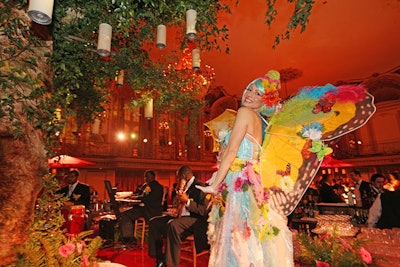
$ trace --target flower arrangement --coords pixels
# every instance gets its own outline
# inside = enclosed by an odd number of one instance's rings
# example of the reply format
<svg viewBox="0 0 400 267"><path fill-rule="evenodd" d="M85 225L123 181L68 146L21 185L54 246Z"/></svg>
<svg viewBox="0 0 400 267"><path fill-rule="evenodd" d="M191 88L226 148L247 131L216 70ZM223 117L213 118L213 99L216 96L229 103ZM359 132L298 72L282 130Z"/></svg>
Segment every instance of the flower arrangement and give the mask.
<svg viewBox="0 0 400 267"><path fill-rule="evenodd" d="M318 267L345 267L378 266L375 259L372 256L368 250L363 247L365 240L357 238L358 239L351 239L351 241L347 241L335 232L332 234L326 234L320 237L311 237L305 234L299 234L299 238L301 250L299 255L295 257L295 267L302 267L315 266Z"/></svg>

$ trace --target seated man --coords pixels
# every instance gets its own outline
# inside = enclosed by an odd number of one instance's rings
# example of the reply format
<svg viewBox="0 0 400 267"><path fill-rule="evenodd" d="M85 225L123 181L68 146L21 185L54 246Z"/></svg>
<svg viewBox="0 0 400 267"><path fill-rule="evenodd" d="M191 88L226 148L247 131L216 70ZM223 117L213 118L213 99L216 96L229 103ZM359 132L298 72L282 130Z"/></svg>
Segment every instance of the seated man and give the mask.
<svg viewBox="0 0 400 267"><path fill-rule="evenodd" d="M124 243L128 245L132 244L133 245L137 243L135 238L133 234L134 232L134 221L140 217L144 217L147 222L148 222L150 218L161 215L163 211L162 201L163 195L163 186L155 179L156 175L154 171L150 170L147 170L144 175L146 182L146 187L144 188L143 195L139 198L144 205L145 206L136 206L122 213L120 223L120 227L122 234L122 239Z"/></svg>
<svg viewBox="0 0 400 267"><path fill-rule="evenodd" d="M68 185L64 187L57 191L58 194L63 194L64 196L69 198L69 202L73 205L84 205L87 210L89 210L90 200L90 189L88 185L79 182L78 180L79 176L79 172L76 170L71 170L66 177Z"/></svg>
<svg viewBox="0 0 400 267"><path fill-rule="evenodd" d="M199 252L209 247L206 233L208 225L207 221L208 217L208 201L205 194L194 186L199 185L203 185L200 181L196 180L190 167L186 166L182 166L178 172L178 179L186 182L185 188L176 196L179 202L178 215L176 218L173 214L151 218L149 226L149 232L148 253L150 257L156 257L156 267L166 266L166 263L174 267L178 267L180 258L181 246L182 241L189 235L194 234L196 251ZM163 242L162 238L163 234L167 239L165 255L162 253L163 249Z"/></svg>

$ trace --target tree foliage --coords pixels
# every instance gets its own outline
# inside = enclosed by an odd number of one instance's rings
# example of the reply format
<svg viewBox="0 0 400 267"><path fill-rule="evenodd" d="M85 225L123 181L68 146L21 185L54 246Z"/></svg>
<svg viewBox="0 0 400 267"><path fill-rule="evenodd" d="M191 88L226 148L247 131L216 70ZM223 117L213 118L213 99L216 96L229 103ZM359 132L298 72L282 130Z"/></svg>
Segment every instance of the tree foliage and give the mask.
<svg viewBox="0 0 400 267"><path fill-rule="evenodd" d="M229 37L226 25L219 26L218 17L222 12L230 12L229 6L224 1L214 0L172 0L168 1L142 0L133 1L119 0L55 0L52 23L48 27L52 47L36 36L27 22L15 13L27 11L27 0L5 0L0 13L0 31L2 38L7 40L7 45L2 48L0 62L0 84L1 88L0 119L7 124L7 130L16 137L23 136L16 111L18 107L26 112L30 122L45 133L48 148L54 147L66 117L71 116L75 117L79 126L90 121L102 111L108 100L108 85L122 69L125 73L125 81L133 90L132 106L142 106L152 97L157 110L170 113L178 111L183 117L194 111L201 111L205 101L198 96L204 88L195 82L191 76L182 75L182 71L169 67L170 62L177 62L183 49L189 45L185 33L185 14L188 9L195 9L197 13L197 38L193 43L202 50L223 50L228 54L229 48L226 42ZM170 55L169 62L159 62L151 58L151 51L155 49L156 28L160 23L167 26L168 34L173 34L181 43L180 49ZM287 0L296 6L286 33L277 37L276 44L282 39L288 39L292 31L301 26L302 31L305 29L314 1L310 0ZM95 53L99 23L109 23L112 27L112 54L108 57L103 57ZM277 15L276 0L267 0L266 24L270 25ZM51 71L41 73L42 67L35 63L43 56L47 57ZM45 48L47 53L38 53L40 47Z"/></svg>

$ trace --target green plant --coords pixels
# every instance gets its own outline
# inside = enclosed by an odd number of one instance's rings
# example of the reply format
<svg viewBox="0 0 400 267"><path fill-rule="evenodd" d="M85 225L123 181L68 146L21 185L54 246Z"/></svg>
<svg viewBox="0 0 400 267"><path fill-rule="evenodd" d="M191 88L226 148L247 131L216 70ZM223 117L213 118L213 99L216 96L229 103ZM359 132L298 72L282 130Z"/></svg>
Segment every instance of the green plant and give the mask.
<svg viewBox="0 0 400 267"><path fill-rule="evenodd" d="M350 240L342 238L337 233L331 234L326 234L320 237L311 237L305 234L299 234L301 249L300 255L297 256L295 260L298 267L306 266L327 267L350 267L373 266L377 266L376 259L371 256L370 252L366 250L363 246L366 240L355 238Z"/></svg>
<svg viewBox="0 0 400 267"><path fill-rule="evenodd" d="M17 267L34 266L92 266L97 261L96 257L96 253L102 244L102 238L96 237L89 242L85 242L85 238L93 232L91 231L83 232L77 235L71 235L65 234L62 228L64 220L61 210L66 199L55 193L55 191L58 187L58 182L51 174L43 178L43 189L35 207L34 220L31 226L27 229L28 233L28 239L23 245L15 248L17 255L17 261L12 265Z"/></svg>

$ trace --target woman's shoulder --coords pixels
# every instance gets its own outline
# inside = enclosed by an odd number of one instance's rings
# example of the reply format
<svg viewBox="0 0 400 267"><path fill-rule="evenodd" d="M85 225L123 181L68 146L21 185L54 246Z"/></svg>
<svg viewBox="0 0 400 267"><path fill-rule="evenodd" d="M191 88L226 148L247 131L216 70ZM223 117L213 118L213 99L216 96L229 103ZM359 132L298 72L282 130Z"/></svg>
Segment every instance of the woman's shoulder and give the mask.
<svg viewBox="0 0 400 267"><path fill-rule="evenodd" d="M237 116L242 115L250 116L254 116L257 115L255 111L254 113L254 110L248 107L243 106L238 109Z"/></svg>

